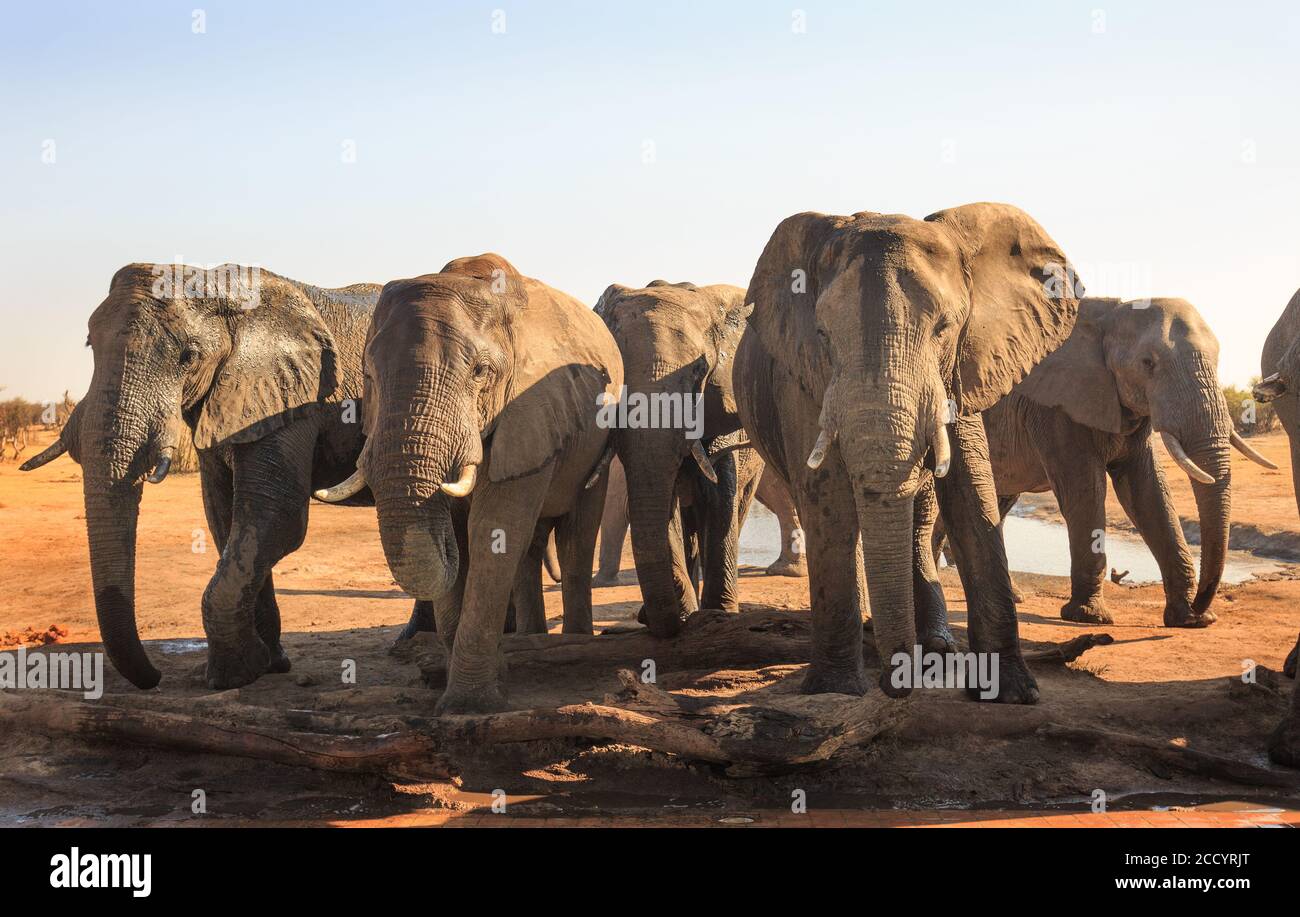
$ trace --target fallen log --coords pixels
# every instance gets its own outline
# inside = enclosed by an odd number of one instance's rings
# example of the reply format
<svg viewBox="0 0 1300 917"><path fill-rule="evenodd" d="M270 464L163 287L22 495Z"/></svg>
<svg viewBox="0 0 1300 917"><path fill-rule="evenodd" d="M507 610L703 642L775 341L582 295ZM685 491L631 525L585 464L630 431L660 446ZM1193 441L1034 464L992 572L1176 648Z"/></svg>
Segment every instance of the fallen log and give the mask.
<svg viewBox="0 0 1300 917"><path fill-rule="evenodd" d="M1036 662L1064 664L1076 659L1085 652L1097 646L1106 646L1115 643L1111 634L1101 633L1099 634L1085 634L1058 645L1054 645L1046 649L1024 653L1025 662Z"/></svg>
<svg viewBox="0 0 1300 917"><path fill-rule="evenodd" d="M1072 727L1048 722L1038 729L1037 735L1083 747L1090 751L1122 757L1164 779L1177 772L1226 781L1241 785L1295 789L1300 787L1300 776L1276 772L1245 762L1190 748L1173 740L1161 740L1087 727Z"/></svg>
<svg viewBox="0 0 1300 917"><path fill-rule="evenodd" d="M77 736L93 742L126 742L150 747L251 758L330 771L447 777L459 772L458 762L485 746L555 739L576 739L623 743L746 772L796 767L827 760L848 742L864 742L902 717L906 707L877 694L863 699L836 695L777 697L762 705L717 701L692 710L653 686L641 684L631 671L617 673L625 691L605 704L587 703L474 716L404 717L405 729L365 734L366 719L328 717L331 728L355 728L358 734L294 730L289 725L313 722L312 712L295 710L279 715L285 728L277 729L271 719L279 714L262 710L243 718L229 709L221 719L151 710L134 703L117 706L56 692L0 693L0 728L33 731L54 737ZM382 728L392 729L393 717L383 717Z"/></svg>

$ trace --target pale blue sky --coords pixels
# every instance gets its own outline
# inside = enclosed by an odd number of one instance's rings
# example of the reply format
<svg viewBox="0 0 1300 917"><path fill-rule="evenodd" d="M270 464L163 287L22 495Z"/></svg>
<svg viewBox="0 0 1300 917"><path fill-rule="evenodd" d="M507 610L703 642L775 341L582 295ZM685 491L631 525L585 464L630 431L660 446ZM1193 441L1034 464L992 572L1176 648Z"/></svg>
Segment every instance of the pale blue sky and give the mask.
<svg viewBox="0 0 1300 917"><path fill-rule="evenodd" d="M925 213L978 199L1013 202L1031 212L1066 249L1096 295L1183 295L1203 309L1221 339L1225 382L1254 375L1265 333L1300 283L1300 15L1294 2L927 2L524 2L71 2L6 0L0 40L0 386L35 400L84 390L91 371L84 324L118 266L133 261L246 262L324 286L391 279L435 270L453 257L495 249L524 271L592 303L609 282L640 284L654 278L744 284L779 219L802 210ZM206 11L206 33L192 32L194 8ZM505 11L505 33L493 32L495 9ZM346 141L355 143L355 163L342 161Z"/></svg>

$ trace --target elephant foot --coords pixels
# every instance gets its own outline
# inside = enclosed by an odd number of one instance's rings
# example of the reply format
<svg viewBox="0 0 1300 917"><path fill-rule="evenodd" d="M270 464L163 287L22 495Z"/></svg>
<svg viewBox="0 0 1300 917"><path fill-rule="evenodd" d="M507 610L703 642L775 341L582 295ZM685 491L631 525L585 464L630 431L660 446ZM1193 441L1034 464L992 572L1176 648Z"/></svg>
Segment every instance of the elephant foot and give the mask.
<svg viewBox="0 0 1300 917"><path fill-rule="evenodd" d="M968 686L966 690L969 697L980 701L1010 704L1032 705L1038 702L1040 694L1037 684L1020 654L1017 650L1014 654L1001 653L996 655L998 663L991 685L986 689L976 686Z"/></svg>
<svg viewBox="0 0 1300 917"><path fill-rule="evenodd" d="M1217 616L1213 611L1207 610L1197 613L1191 605L1184 602L1168 603L1165 608L1163 618L1165 627L1198 628L1206 627L1217 621Z"/></svg>
<svg viewBox="0 0 1300 917"><path fill-rule="evenodd" d="M598 588L611 587L619 585L619 575L617 570L611 573L600 571L593 576L592 585Z"/></svg>
<svg viewBox="0 0 1300 917"><path fill-rule="evenodd" d="M266 644L256 637L253 642L243 649L231 650L222 650L209 643L205 677L208 688L214 690L228 690L250 684L271 670L272 656Z"/></svg>
<svg viewBox="0 0 1300 917"><path fill-rule="evenodd" d="M1104 604L1100 596L1096 596L1084 602L1072 599L1060 608L1060 615L1062 619L1079 623L1094 624L1113 624L1114 620Z"/></svg>
<svg viewBox="0 0 1300 917"><path fill-rule="evenodd" d="M941 622L918 628L918 642L924 653L950 654L957 652L955 638L946 622Z"/></svg>
<svg viewBox="0 0 1300 917"><path fill-rule="evenodd" d="M1300 656L1300 640L1298 640L1297 645L1292 649L1285 662L1283 671L1286 676L1292 678L1297 678L1297 668L1298 656Z"/></svg>
<svg viewBox="0 0 1300 917"><path fill-rule="evenodd" d="M863 696L868 693L870 685L866 672L860 665L856 668L833 668L812 663L800 687L801 694L841 694L855 696Z"/></svg>
<svg viewBox="0 0 1300 917"><path fill-rule="evenodd" d="M1014 603L1021 604L1026 600L1026 596L1014 579L1011 579L1011 596Z"/></svg>
<svg viewBox="0 0 1300 917"><path fill-rule="evenodd" d="M779 558L765 569L765 574L771 576L781 576L795 578L806 578L808 574L806 561L801 556L794 559Z"/></svg>
<svg viewBox="0 0 1300 917"><path fill-rule="evenodd" d="M435 706L434 714L438 716L484 714L503 712L511 708L498 684L474 688L449 686Z"/></svg>
<svg viewBox="0 0 1300 917"><path fill-rule="evenodd" d="M1268 744L1268 753L1271 760L1278 764L1300 769L1300 716L1294 713L1282 721L1271 735Z"/></svg>
<svg viewBox="0 0 1300 917"><path fill-rule="evenodd" d="M665 615L651 615L647 610L647 606L643 604L639 609L636 620L647 627L652 636L663 639L675 637L680 633L683 623L690 614L680 615L672 613Z"/></svg>
<svg viewBox="0 0 1300 917"><path fill-rule="evenodd" d="M394 639L394 645L412 639L417 633L426 632L436 632L436 624L432 602L416 600L411 615L407 623Z"/></svg>
<svg viewBox="0 0 1300 917"><path fill-rule="evenodd" d="M277 643L270 650L270 662L267 671L270 673L279 674L288 673L291 669L291 662L287 654L282 645Z"/></svg>

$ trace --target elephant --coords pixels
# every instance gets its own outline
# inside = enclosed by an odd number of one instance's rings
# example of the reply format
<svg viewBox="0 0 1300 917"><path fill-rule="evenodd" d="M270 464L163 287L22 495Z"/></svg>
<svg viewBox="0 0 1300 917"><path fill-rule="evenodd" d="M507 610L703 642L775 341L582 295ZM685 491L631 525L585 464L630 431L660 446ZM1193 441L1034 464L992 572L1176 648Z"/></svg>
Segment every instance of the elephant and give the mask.
<svg viewBox="0 0 1300 917"><path fill-rule="evenodd" d="M761 475L754 497L775 515L779 523L781 548L780 555L766 568L765 573L772 576L805 577L807 573L802 547L802 532L794 502L787 487L773 470L765 469ZM617 585L625 537L629 527L626 480L622 464L616 458L611 464L604 511L601 523L597 572L593 580L595 586Z"/></svg>
<svg viewBox="0 0 1300 917"><path fill-rule="evenodd" d="M368 439L352 476L318 496L336 501L368 485L374 492L382 547L394 580L416 599L432 603L437 632L450 655L447 685L434 710L439 715L507 710L500 639L513 592L521 631L541 614L540 572L547 536L555 529L561 573L565 633L592 633L591 573L607 474L609 429L601 425L599 413L623 383L618 348L599 317L577 300L519 272L501 255L489 253L453 260L436 273L389 282L382 290L365 343L364 428Z"/></svg>
<svg viewBox="0 0 1300 917"><path fill-rule="evenodd" d="M954 647L926 533L937 510L943 513L967 599L971 650L998 661L997 683L977 696L1008 703L1035 703L1040 693L1022 655L981 411L992 406L1071 333L1081 284L1061 249L1030 216L1010 204L976 203L934 213L923 219L865 212L846 217L806 212L782 220L759 258L746 296L753 309L736 357L735 391L741 422L765 461L790 484L806 536L813 626L811 658L801 691L862 696L869 689L862 653L863 598L869 597L875 641L882 661L881 688L893 698L910 693L914 652L950 652Z"/></svg>
<svg viewBox="0 0 1300 917"><path fill-rule="evenodd" d="M287 672L291 665L282 645L272 568L304 541L311 491L348 473L362 448L363 434L358 414L363 340L381 287L370 283L326 290L253 267L226 265L214 269L136 263L124 267L113 276L107 297L90 316L87 344L94 352L94 372L87 395L77 404L56 442L21 467L28 472L66 452L81 465L95 605L104 646L114 667L138 688L153 688L162 677L143 649L135 622L135 549L142 482L161 483L183 437L191 437L198 453L205 515L221 557L201 600L207 644L206 682L213 690L240 687L268 672Z"/></svg>
<svg viewBox="0 0 1300 917"><path fill-rule="evenodd" d="M747 442L736 411L731 376L735 349L744 328L744 290L728 285L700 286L656 280L641 289L612 284L600 297L594 311L604 320L620 350L624 367L626 416L614 435L615 451L625 471L628 513L635 564L644 602L639 618L656 638L676 636L683 621L699 607L738 611L737 580L738 538L763 466ZM701 582L696 585L697 555Z"/></svg>
<svg viewBox="0 0 1300 917"><path fill-rule="evenodd" d="M1300 509L1300 291L1296 291L1266 339L1261 358L1261 381L1254 387L1253 394L1256 400L1262 403L1272 402L1289 440L1294 493ZM1300 680L1294 692L1290 712L1271 737L1268 748L1271 759L1286 765L1300 768ZM1297 678L1297 662L1300 657L1300 637L1283 665L1285 673L1292 678Z"/></svg>
<svg viewBox="0 0 1300 917"><path fill-rule="evenodd" d="M1205 627L1217 619L1210 607L1224 568L1229 530L1231 494L1230 445L1264 467L1277 468L1243 441L1234 428L1217 376L1218 341L1198 311L1186 299L1164 298L1126 302L1116 299L1087 298L1080 301L1077 323L1069 339L983 415L1001 513L1005 514L1022 492L1054 492L1067 525L1071 558L1071 596L1059 612L1065 620L1096 624L1113 622L1101 595L1107 560L1096 539L1106 526L1106 481L1108 475L1123 508L1158 562L1165 588L1164 624L1171 627ZM1199 581L1152 442L1153 429L1190 480L1197 503L1202 545Z"/></svg>

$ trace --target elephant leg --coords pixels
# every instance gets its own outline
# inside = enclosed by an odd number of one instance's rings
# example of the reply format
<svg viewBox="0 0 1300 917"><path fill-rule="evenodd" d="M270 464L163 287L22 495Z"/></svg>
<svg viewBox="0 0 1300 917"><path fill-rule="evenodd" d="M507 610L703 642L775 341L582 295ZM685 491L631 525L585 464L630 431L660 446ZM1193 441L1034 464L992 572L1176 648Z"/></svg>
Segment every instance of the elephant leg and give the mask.
<svg viewBox="0 0 1300 917"><path fill-rule="evenodd" d="M470 565L467 508L462 505L452 507L452 526L460 560L457 579L450 591L432 603L436 630L440 635L445 648L450 655L453 648L461 616Z"/></svg>
<svg viewBox="0 0 1300 917"><path fill-rule="evenodd" d="M1106 529L1105 507L1106 493L1106 471L1100 460L1091 454L1070 450L1078 459L1067 468L1048 467L1048 473L1062 514L1065 518L1071 558L1071 599L1059 609L1062 619L1083 623L1100 624L1112 623L1113 619L1104 602L1102 588L1107 562L1104 548Z"/></svg>
<svg viewBox="0 0 1300 917"><path fill-rule="evenodd" d="M948 475L936 485L940 506L967 601L971 650L996 659L996 686L991 699L1006 703L1036 703L1040 693L1021 653L1015 607L998 512L997 498L982 417L976 416L959 417L951 426L953 434L952 461ZM968 687L968 694L979 697L979 692Z"/></svg>
<svg viewBox="0 0 1300 917"><path fill-rule="evenodd" d="M610 473L602 477L602 483L597 485L607 487L602 518L600 522L599 553L599 567L593 584L601 587L617 585L621 564L621 559L629 525L626 479L621 462L616 459L610 464Z"/></svg>
<svg viewBox="0 0 1300 917"><path fill-rule="evenodd" d="M1019 499L1020 494L998 495L999 528L1003 535L1005 544L1005 521L1010 511ZM1014 579L1011 575L1012 593L1013 600L1018 604L1024 602L1025 596Z"/></svg>
<svg viewBox="0 0 1300 917"><path fill-rule="evenodd" d="M594 486L581 492L573 509L558 521L556 537L562 575L561 586L563 601L563 633L593 634L592 585L592 568L597 535L605 502L608 476L602 476Z"/></svg>
<svg viewBox="0 0 1300 917"><path fill-rule="evenodd" d="M786 484L775 471L765 468L761 474L756 496L777 518L781 535L781 554L765 571L767 575L798 577L808 576L804 550L804 537L796 506Z"/></svg>
<svg viewBox="0 0 1300 917"><path fill-rule="evenodd" d="M1268 743L1268 752L1271 759L1276 763L1292 767L1300 768L1300 680L1293 690L1292 699L1288 712L1271 736Z"/></svg>
<svg viewBox="0 0 1300 917"><path fill-rule="evenodd" d="M1192 606L1196 591L1195 569L1190 551L1183 536L1179 520L1149 440L1143 440L1132 456L1109 471L1116 494L1124 510L1155 558L1160 569L1166 598L1163 623L1170 627L1204 627L1218 619L1213 610L1198 614Z"/></svg>
<svg viewBox="0 0 1300 917"><path fill-rule="evenodd" d="M541 577L545 550L550 530L549 524L539 524L527 552L519 562L510 604L514 611L514 632L522 634L544 634L548 631L546 619Z"/></svg>
<svg viewBox="0 0 1300 917"><path fill-rule="evenodd" d="M475 493L470 507L468 525L468 571L460 617L452 646L447 687L434 710L437 715L497 712L507 708L503 681L504 659L500 647L501 634L518 569L533 542L537 521L554 469L549 467L520 479L492 483Z"/></svg>
<svg viewBox="0 0 1300 917"><path fill-rule="evenodd" d="M734 451L715 459L714 467L718 480L717 485L701 484L698 502L701 536L703 579L700 607L735 612L739 609L737 594L737 572L739 529L737 465Z"/></svg>
<svg viewBox="0 0 1300 917"><path fill-rule="evenodd" d="M804 694L836 693L861 696L868 692L870 683L863 661L863 608L867 597L859 535L859 520L850 482L844 470L828 464L814 474L817 480L807 483L800 500L808 547L809 589L813 621L811 663L800 690Z"/></svg>
<svg viewBox="0 0 1300 917"><path fill-rule="evenodd" d="M258 599L276 562L300 547L306 532L311 481L311 463L318 424L313 420L294 423L261 440L232 447L231 458L232 501L230 527L217 568L202 598L203 623L208 640L207 684L216 691L247 685L268 671L284 650L278 644L278 609L275 613L276 644L270 646L263 638L257 621ZM280 664L287 669L287 656Z"/></svg>
<svg viewBox="0 0 1300 917"><path fill-rule="evenodd" d="M395 643L411 639L416 634L422 632L437 632L434 603L426 600L415 600L410 617L407 623L395 638Z"/></svg>
<svg viewBox="0 0 1300 917"><path fill-rule="evenodd" d="M932 544L931 531L938 517L938 506L933 477L929 475L916 494L913 515L913 595L917 642L926 652L947 653L955 652L956 646L949 625L945 599L938 575Z"/></svg>
<svg viewBox="0 0 1300 917"><path fill-rule="evenodd" d="M1288 677L1297 678L1297 664L1300 659L1300 639L1299 637L1295 646L1294 646L1284 663L1284 674Z"/></svg>

